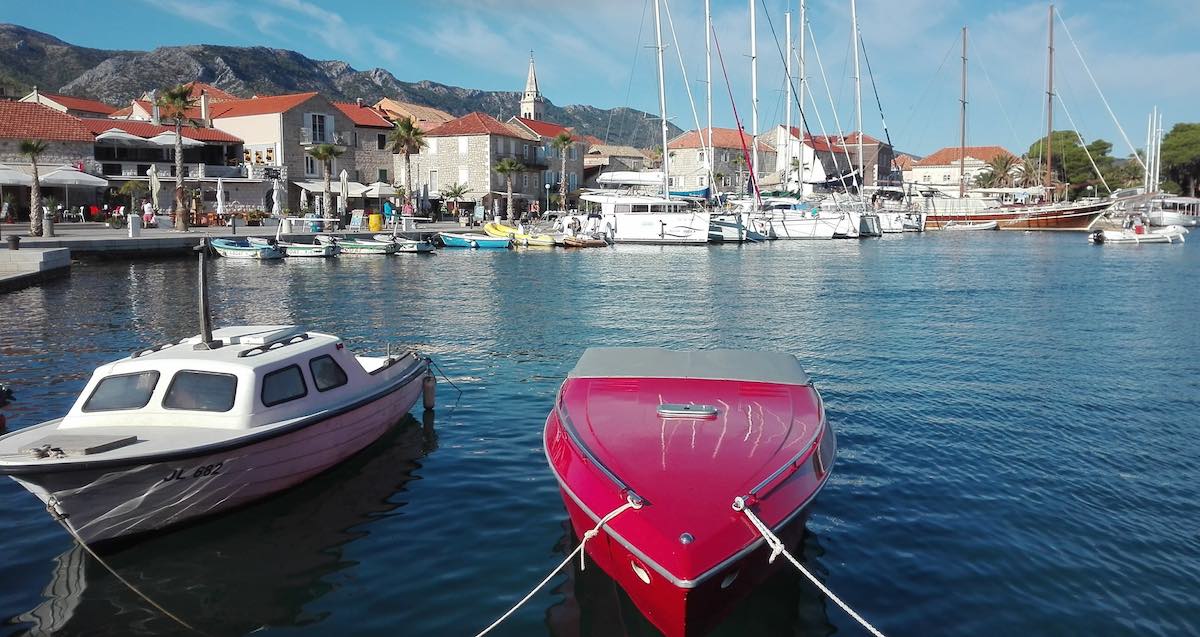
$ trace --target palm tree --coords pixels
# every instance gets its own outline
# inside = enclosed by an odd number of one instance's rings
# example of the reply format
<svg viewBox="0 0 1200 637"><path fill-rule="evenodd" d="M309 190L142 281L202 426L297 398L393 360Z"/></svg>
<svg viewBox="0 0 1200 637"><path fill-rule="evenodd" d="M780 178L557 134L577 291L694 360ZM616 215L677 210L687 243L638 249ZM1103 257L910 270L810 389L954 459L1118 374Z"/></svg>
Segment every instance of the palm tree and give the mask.
<svg viewBox="0 0 1200 637"><path fill-rule="evenodd" d="M157 97L156 102L162 117L169 120L173 120L175 128L175 169L176 177L175 200L175 229L181 231L188 231L188 220L184 210L183 149L181 131L185 122L191 124L192 120L187 117L187 111L195 107L196 100L191 97L191 87L183 83L165 91Z"/></svg>
<svg viewBox="0 0 1200 637"><path fill-rule="evenodd" d="M19 153L30 158L32 170L32 179L30 201L30 235L35 236L40 236L42 228L42 199L37 162L38 156L46 151L47 147L45 141L25 139L19 143Z"/></svg>
<svg viewBox="0 0 1200 637"><path fill-rule="evenodd" d="M405 162L405 203L413 204L409 200L413 192L411 174L410 158L412 154L418 153L427 145L424 136L424 131L420 129L412 118L404 118L396 121L393 129L390 134L388 141L393 154L403 154ZM415 211L415 205L411 208Z"/></svg>
<svg viewBox="0 0 1200 637"><path fill-rule="evenodd" d="M1041 172L1039 161L1027 155L1020 158L1019 169L1020 175L1019 182L1022 187L1031 187L1038 183Z"/></svg>
<svg viewBox="0 0 1200 637"><path fill-rule="evenodd" d="M512 195L513 191L513 176L526 170L524 165L512 158L505 158L497 163L494 167L495 172L505 177L507 186L507 214L509 219L514 218L514 204Z"/></svg>
<svg viewBox="0 0 1200 637"><path fill-rule="evenodd" d="M346 149L327 143L313 146L307 149L307 153L322 164L323 174L323 188L322 209L323 217L327 219L333 219L331 188L332 161L343 154Z"/></svg>
<svg viewBox="0 0 1200 637"><path fill-rule="evenodd" d="M559 152L561 160L560 180L559 187L559 197L560 205L565 212L566 209L567 178L566 171L567 149L571 147L573 143L573 137L568 131L562 131L556 137L551 140L551 146Z"/></svg>
<svg viewBox="0 0 1200 637"><path fill-rule="evenodd" d="M987 168L995 178L994 181L994 187L1004 187L1011 186L1014 181L1012 173L1019 163L1015 156L1006 153L1002 153L992 158L987 164Z"/></svg>
<svg viewBox="0 0 1200 637"><path fill-rule="evenodd" d="M450 202L452 208L452 212L457 216L458 210L458 202L467 194L467 186L464 184L459 184L455 183L446 187L440 193L444 200Z"/></svg>

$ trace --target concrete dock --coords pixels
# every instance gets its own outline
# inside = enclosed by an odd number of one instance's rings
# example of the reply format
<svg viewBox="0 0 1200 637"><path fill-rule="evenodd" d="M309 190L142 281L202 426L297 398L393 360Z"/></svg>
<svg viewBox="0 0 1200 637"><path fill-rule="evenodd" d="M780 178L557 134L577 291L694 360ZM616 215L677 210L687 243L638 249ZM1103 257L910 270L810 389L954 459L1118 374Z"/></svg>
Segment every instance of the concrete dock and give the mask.
<svg viewBox="0 0 1200 637"><path fill-rule="evenodd" d="M0 293L16 290L33 285L49 279L68 275L70 271L71 251L67 248L46 248L32 247L24 248L18 250L0 249Z"/></svg>

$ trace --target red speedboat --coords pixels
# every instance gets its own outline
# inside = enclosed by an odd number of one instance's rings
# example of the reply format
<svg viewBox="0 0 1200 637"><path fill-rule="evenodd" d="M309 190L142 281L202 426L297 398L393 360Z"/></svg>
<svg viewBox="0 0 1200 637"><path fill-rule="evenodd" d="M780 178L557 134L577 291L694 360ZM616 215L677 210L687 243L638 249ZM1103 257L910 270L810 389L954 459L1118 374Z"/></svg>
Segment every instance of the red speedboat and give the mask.
<svg viewBox="0 0 1200 637"><path fill-rule="evenodd" d="M715 350L685 352L651 348L597 348L587 350L562 385L545 428L545 448L577 536L582 538L604 518L629 502L635 503L615 516L585 546L586 555L618 582L648 619L668 637L704 634L768 575L770 550L749 519L733 505L738 498L784 541L793 543L801 537L808 507L829 477L837 442L825 418L822 399L794 356L771 352Z"/></svg>

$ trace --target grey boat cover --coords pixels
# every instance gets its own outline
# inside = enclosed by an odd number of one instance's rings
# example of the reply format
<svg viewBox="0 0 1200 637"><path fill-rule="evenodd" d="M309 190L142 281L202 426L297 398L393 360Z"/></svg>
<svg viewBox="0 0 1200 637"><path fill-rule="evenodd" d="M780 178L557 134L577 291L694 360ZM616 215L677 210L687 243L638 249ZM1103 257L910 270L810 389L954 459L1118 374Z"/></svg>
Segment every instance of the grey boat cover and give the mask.
<svg viewBox="0 0 1200 637"><path fill-rule="evenodd" d="M809 385L810 380L794 355L778 352L722 349L681 351L658 348L616 347L616 348L588 348L567 377L574 378L676 378L730 380L797 385Z"/></svg>

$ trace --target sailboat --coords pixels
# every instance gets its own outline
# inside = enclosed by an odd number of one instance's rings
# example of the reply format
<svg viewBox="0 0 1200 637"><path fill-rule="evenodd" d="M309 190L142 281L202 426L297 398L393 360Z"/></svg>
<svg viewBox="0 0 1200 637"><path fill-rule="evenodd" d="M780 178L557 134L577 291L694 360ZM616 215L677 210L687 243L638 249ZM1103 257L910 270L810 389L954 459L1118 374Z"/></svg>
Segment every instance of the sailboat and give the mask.
<svg viewBox="0 0 1200 637"><path fill-rule="evenodd" d="M996 223L999 230L1039 230L1088 231L1111 206L1131 197L1052 203L1029 206L1021 204L979 207L968 206L969 199L961 199L963 205L948 209L926 211L926 229L944 228L948 225ZM1054 183L1052 145L1054 102L1054 5L1050 5L1048 23L1048 51L1045 185L1044 190L1052 188ZM963 60L964 68L962 117L965 118L966 101L965 97L966 31L964 27L964 43ZM963 160L960 155L960 181Z"/></svg>

